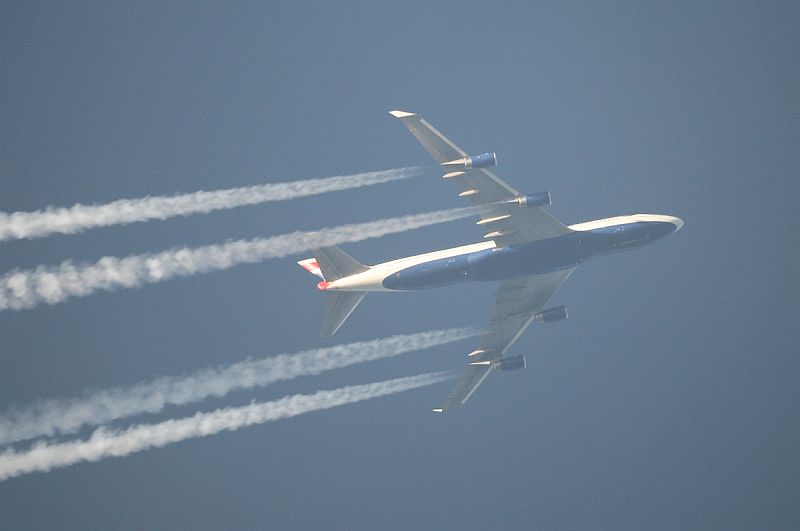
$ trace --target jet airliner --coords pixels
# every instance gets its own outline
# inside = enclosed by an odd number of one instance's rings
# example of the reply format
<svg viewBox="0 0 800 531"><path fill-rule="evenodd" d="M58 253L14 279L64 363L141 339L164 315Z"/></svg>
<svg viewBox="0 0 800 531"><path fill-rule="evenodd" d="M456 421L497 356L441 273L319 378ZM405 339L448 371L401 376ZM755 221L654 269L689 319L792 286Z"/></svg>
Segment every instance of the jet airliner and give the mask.
<svg viewBox="0 0 800 531"><path fill-rule="evenodd" d="M566 226L542 209L552 204L549 191L522 195L489 170L498 163L495 153L469 155L417 114L396 110L389 113L401 121L444 170L443 178L456 184L460 191L459 196L470 200L480 218L477 225L485 230L482 242L398 259L372 266L364 265L334 246L314 249L314 257L297 263L321 279L317 288L327 293L321 335L333 336L368 292L385 292L427 289L473 281L496 281L500 284L487 327L477 347L466 355L468 362L455 388L442 407L433 410L440 413L461 407L493 370L518 370L526 367L525 355L508 355L509 349L533 322L550 322L566 319L568 315L565 306L545 308L546 304L577 266L594 257L636 249L677 231L683 226L683 220L676 216L653 214L633 214L602 219Z"/></svg>

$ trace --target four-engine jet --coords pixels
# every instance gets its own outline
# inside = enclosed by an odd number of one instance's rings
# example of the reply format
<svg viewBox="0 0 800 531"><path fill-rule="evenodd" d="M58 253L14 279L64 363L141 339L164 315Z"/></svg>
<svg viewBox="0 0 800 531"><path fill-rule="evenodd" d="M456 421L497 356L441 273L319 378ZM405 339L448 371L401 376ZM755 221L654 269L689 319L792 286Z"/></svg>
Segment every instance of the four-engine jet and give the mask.
<svg viewBox="0 0 800 531"><path fill-rule="evenodd" d="M488 325L479 345L468 354L468 365L444 406L433 411L442 412L462 406L493 370L514 370L526 367L525 355L508 356L507 352L531 323L556 321L567 318L566 307L544 308L547 302L578 265L593 257L637 248L677 231L684 225L680 218L668 215L638 214L614 217L565 226L541 208L552 204L549 192L522 195L487 169L496 166L496 154L486 153L470 156L417 114L395 110L389 113L404 124L444 170L443 178L459 186L459 195L472 201L480 218L477 224L485 230L484 242L399 259L372 266L363 265L336 247L314 249L314 257L297 263L322 279L317 288L326 292L322 336L333 336L369 291L400 291L426 289L472 281L499 281L500 285Z"/></svg>

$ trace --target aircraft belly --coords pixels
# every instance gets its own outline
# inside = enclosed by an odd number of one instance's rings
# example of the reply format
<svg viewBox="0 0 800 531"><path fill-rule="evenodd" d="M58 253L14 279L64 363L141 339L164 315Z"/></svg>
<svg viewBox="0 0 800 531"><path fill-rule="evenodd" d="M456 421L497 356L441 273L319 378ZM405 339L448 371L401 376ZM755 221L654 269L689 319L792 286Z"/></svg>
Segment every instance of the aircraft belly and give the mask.
<svg viewBox="0 0 800 531"><path fill-rule="evenodd" d="M652 222L646 225L642 223L583 231L578 231L562 236L512 246L487 248L482 243L382 264L362 273L338 280L330 285L329 289L366 291L415 290L441 287L471 281L498 281L521 276L543 274L572 268L593 256L624 250L661 236L667 230ZM443 256L442 258L428 259L428 256Z"/></svg>
<svg viewBox="0 0 800 531"><path fill-rule="evenodd" d="M420 263L401 269L386 276L382 283L384 288L392 290L415 290L446 286L471 281L495 281L527 275L548 273L574 267L586 259L581 254L581 238L570 235L514 246L486 249L466 254Z"/></svg>
<svg viewBox="0 0 800 531"><path fill-rule="evenodd" d="M460 255L417 264L400 270L386 277L383 281L383 286L388 289L395 290L412 290L425 289L450 285L468 281L469 263L469 255Z"/></svg>
<svg viewBox="0 0 800 531"><path fill-rule="evenodd" d="M476 253L472 258L472 265L469 275L469 279L477 281L498 281L525 275L549 273L575 267L583 261L580 239L568 235L561 237L533 242L527 244L494 249L484 253Z"/></svg>

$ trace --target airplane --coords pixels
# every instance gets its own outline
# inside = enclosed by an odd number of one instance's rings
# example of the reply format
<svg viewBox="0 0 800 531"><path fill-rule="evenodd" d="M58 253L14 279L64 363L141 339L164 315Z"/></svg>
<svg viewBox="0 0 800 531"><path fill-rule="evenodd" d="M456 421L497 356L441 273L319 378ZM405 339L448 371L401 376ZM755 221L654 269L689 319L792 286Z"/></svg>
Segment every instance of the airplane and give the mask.
<svg viewBox="0 0 800 531"><path fill-rule="evenodd" d="M460 191L459 196L470 200L480 218L476 224L485 230L483 242L406 257L372 266L362 264L335 246L313 249L314 257L299 261L299 265L322 280L316 286L326 294L321 335L330 337L337 331L369 292L385 292L427 289L474 281L500 281L488 324L477 347L466 355L468 362L454 389L443 406L432 410L438 413L461 408L492 371L520 370L527 366L525 355L508 355L510 348L533 322L547 323L566 319L568 314L565 306L545 308L546 304L577 266L594 257L636 249L678 231L684 223L680 217L654 214L623 215L566 226L542 208L552 205L549 191L522 195L489 170L497 164L496 153L468 154L416 113L394 110L389 113L401 121L444 170L443 178L456 184Z"/></svg>

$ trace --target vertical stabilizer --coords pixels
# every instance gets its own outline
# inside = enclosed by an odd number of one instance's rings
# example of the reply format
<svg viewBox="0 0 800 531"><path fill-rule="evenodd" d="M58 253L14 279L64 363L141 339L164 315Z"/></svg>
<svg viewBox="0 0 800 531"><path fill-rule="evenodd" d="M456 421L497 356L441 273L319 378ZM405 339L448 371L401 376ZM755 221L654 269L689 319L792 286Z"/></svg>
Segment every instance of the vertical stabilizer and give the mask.
<svg viewBox="0 0 800 531"><path fill-rule="evenodd" d="M334 335L363 299L366 295L366 292L338 292L328 291L325 295L325 302L323 320L321 330L321 336L326 337Z"/></svg>

